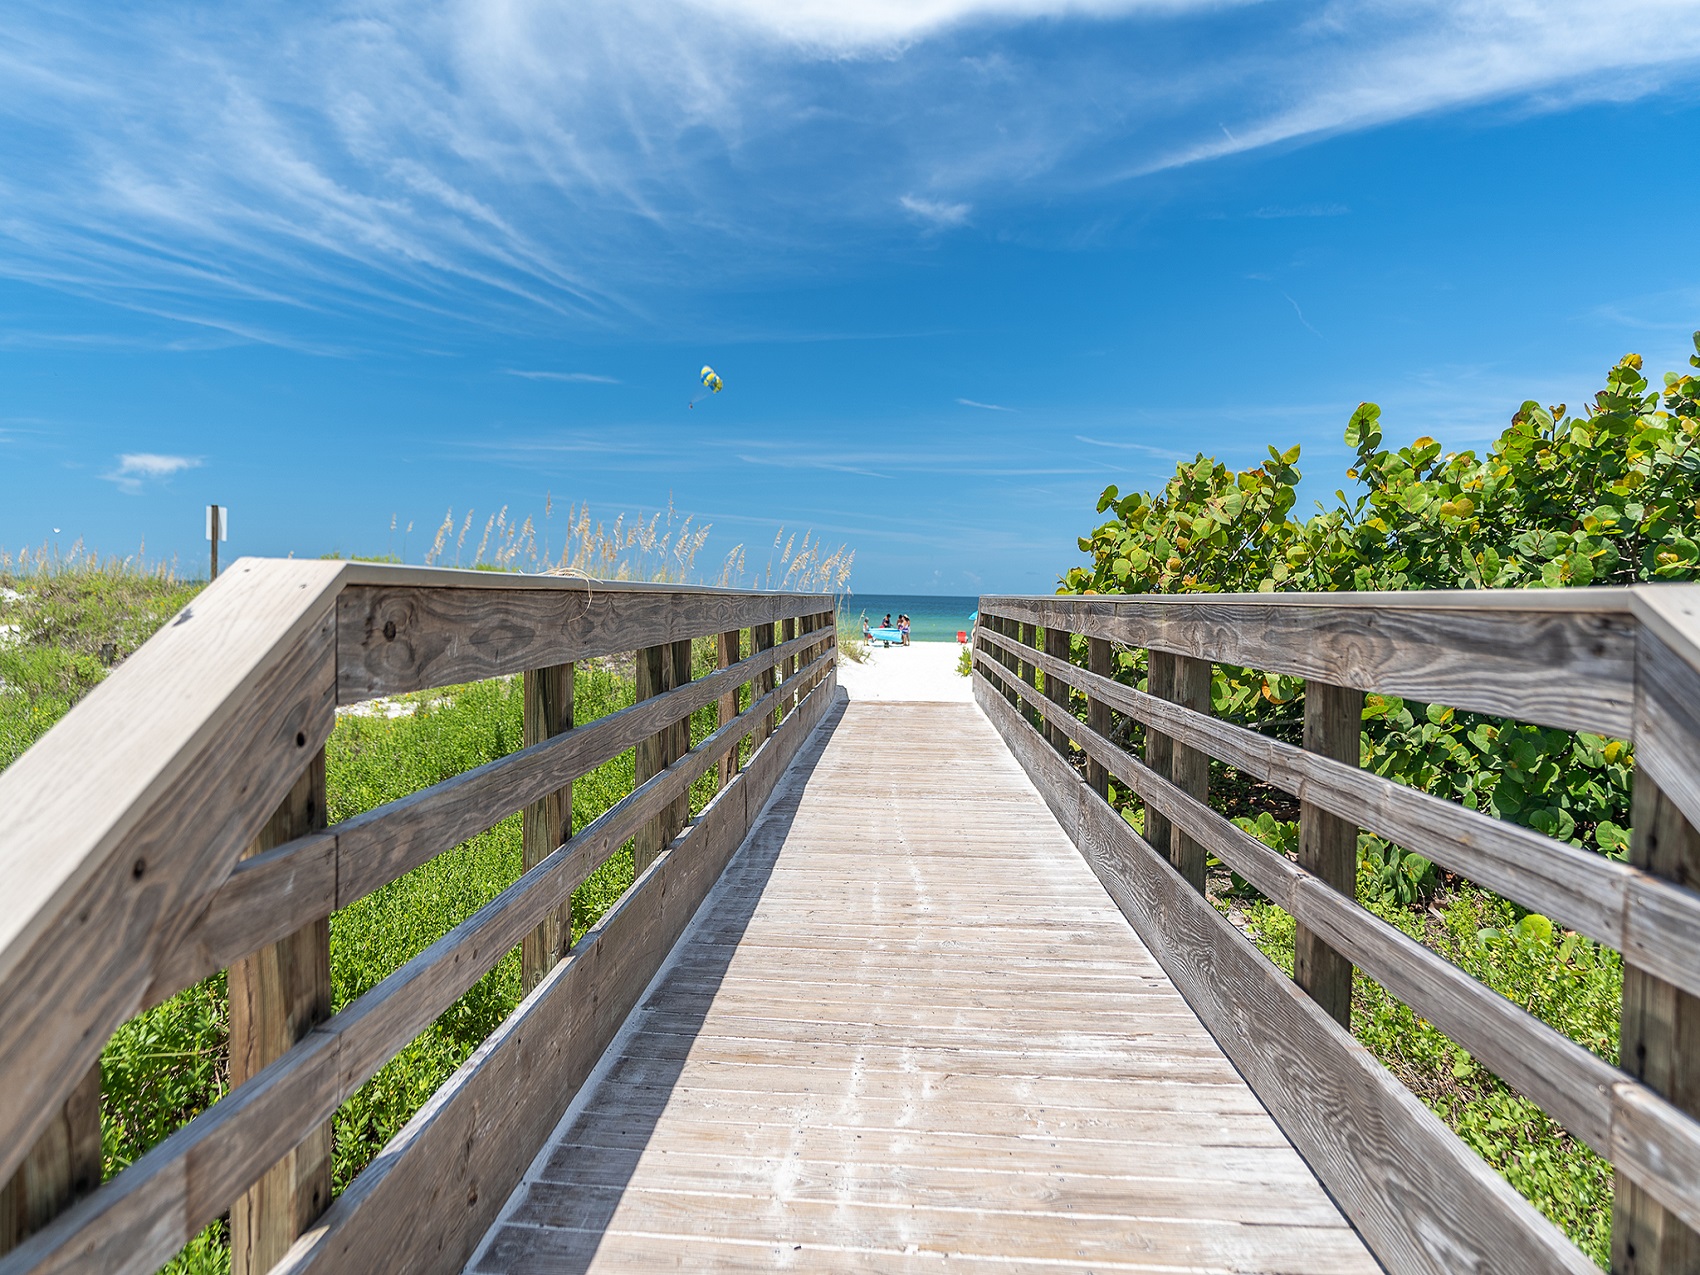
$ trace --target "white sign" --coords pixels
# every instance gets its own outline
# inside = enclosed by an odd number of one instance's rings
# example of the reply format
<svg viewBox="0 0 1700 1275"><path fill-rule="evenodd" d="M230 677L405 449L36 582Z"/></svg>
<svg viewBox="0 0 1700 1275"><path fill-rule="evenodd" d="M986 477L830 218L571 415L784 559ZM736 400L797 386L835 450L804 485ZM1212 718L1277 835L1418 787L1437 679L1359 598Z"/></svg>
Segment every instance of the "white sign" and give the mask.
<svg viewBox="0 0 1700 1275"><path fill-rule="evenodd" d="M220 541L228 541L228 508L216 505L208 505L206 511L206 538L211 542L215 537L215 525L217 530L216 539Z"/></svg>

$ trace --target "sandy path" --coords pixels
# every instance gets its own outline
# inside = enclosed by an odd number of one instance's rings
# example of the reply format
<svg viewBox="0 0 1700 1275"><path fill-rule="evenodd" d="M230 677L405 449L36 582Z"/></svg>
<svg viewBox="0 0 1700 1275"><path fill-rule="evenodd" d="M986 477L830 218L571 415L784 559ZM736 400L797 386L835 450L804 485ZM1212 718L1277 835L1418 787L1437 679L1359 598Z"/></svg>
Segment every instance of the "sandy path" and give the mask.
<svg viewBox="0 0 1700 1275"><path fill-rule="evenodd" d="M887 648L870 645L868 662L860 664L841 658L838 669L839 683L852 701L966 702L972 701L971 679L961 676L957 671L961 646L955 642L913 642L908 647L894 646Z"/></svg>

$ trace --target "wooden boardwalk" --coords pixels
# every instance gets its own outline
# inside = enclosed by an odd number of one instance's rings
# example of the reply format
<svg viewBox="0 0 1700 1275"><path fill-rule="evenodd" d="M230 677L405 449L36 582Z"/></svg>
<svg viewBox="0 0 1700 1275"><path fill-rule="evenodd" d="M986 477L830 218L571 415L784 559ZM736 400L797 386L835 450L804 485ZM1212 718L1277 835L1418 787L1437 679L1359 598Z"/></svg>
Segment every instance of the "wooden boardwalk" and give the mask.
<svg viewBox="0 0 1700 1275"><path fill-rule="evenodd" d="M856 703L835 710L798 757L656 985L505 1209L468 1269L480 1272L719 1270L932 1270L944 1265L1000 1270L1370 1272L1380 1268L1108 897L981 711L972 704Z"/></svg>

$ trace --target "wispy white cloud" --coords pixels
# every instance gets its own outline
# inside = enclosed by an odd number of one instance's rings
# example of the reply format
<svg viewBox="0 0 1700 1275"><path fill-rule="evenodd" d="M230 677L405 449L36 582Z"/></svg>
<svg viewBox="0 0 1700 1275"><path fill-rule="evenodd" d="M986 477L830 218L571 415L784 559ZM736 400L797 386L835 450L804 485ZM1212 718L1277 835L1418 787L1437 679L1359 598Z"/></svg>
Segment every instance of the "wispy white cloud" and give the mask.
<svg viewBox="0 0 1700 1275"><path fill-rule="evenodd" d="M946 202L904 194L899 199L899 205L917 217L939 226L959 226L966 222L971 211L970 205L963 202Z"/></svg>
<svg viewBox="0 0 1700 1275"><path fill-rule="evenodd" d="M1336 203L1294 206L1267 206L1258 208L1249 214L1252 218L1263 220L1306 218L1328 218L1348 215L1351 211L1348 206Z"/></svg>
<svg viewBox="0 0 1700 1275"><path fill-rule="evenodd" d="M1013 412L1017 409L1006 406L978 401L960 397L955 400L959 405L985 410L1000 412Z"/></svg>
<svg viewBox="0 0 1700 1275"><path fill-rule="evenodd" d="M1104 440L1083 435L1075 435L1075 440L1081 443L1096 447L1137 452L1162 459L1180 461L1192 459L1192 453L1183 453L1142 443Z"/></svg>
<svg viewBox="0 0 1700 1275"><path fill-rule="evenodd" d="M861 0L847 5L840 0L696 0L697 7L766 35L811 50L838 56L874 51L886 54L913 42L951 30L981 24L1078 17L1105 19L1136 13L1170 13L1205 8L1198 0Z"/></svg>
<svg viewBox="0 0 1700 1275"><path fill-rule="evenodd" d="M539 370L504 369L505 374L527 379L576 383L588 383L617 385L622 383L619 379L603 375L580 372L562 372Z"/></svg>
<svg viewBox="0 0 1700 1275"><path fill-rule="evenodd" d="M332 355L452 328L532 335L681 324L677 305L650 302L661 292L828 268L840 244L975 223L1140 174L1486 101L1534 112L1687 84L1700 57L1700 10L1685 0L1393 0L1357 6L1314 0L1279 7L1224 0L565 0L329 0L317 5L207 10L178 0L114 11L96 25L64 7L16 0L0 30L0 275L126 307L169 329ZM1259 208L1257 217L1344 215L1333 205Z"/></svg>
<svg viewBox="0 0 1700 1275"><path fill-rule="evenodd" d="M126 492L134 493L140 491L144 483L166 479L184 470L200 467L203 462L198 458L152 453L125 453L118 456L115 468L101 477L113 482Z"/></svg>

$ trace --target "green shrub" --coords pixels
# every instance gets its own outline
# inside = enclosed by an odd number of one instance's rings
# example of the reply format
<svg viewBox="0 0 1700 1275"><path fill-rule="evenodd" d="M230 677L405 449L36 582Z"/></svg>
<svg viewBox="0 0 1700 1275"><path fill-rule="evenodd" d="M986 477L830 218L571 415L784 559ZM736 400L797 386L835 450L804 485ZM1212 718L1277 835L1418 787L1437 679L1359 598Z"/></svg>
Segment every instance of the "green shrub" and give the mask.
<svg viewBox="0 0 1700 1275"><path fill-rule="evenodd" d="M1427 436L1395 450L1384 448L1379 407L1363 403L1346 426L1355 489L1304 520L1293 516L1300 449L1276 450L1257 467L1236 473L1205 455L1181 464L1159 494L1104 492L1097 509L1113 516L1078 543L1090 560L1062 577L1063 594L1362 589L1560 587L1700 578L1700 376L1668 373L1662 390L1650 390L1638 355L1618 361L1583 415L1526 401L1486 454L1447 454ZM1363 712L1361 765L1377 774L1616 859L1627 856L1633 757L1628 743L1371 694ZM1359 895L1366 906L1601 1056L1616 1059L1621 967L1619 956L1445 873L1421 856L1367 834L1359 840ZM1611 1176L1608 1166L1379 987L1359 977L1354 1032L1467 1141L1601 1264L1609 1259ZM1302 741L1303 680L1221 665L1213 676L1212 708L1220 716L1294 744ZM1217 873L1219 905L1240 907L1263 950L1290 972L1293 921L1232 875ZM1237 779L1212 797L1242 827L1285 854L1296 852L1296 826L1287 812L1247 812L1248 785ZM1119 651L1116 676L1136 686L1145 680L1144 653ZM1143 733L1123 727L1124 743L1138 749Z"/></svg>

